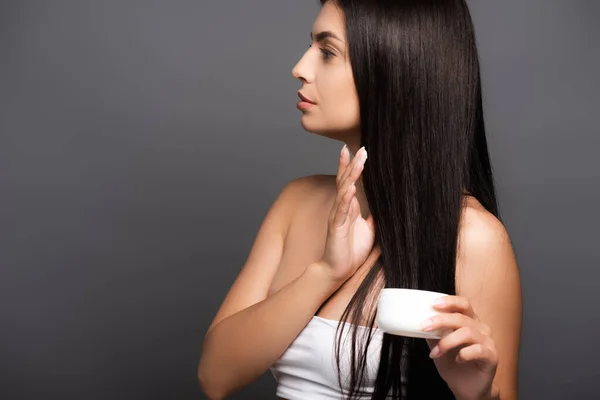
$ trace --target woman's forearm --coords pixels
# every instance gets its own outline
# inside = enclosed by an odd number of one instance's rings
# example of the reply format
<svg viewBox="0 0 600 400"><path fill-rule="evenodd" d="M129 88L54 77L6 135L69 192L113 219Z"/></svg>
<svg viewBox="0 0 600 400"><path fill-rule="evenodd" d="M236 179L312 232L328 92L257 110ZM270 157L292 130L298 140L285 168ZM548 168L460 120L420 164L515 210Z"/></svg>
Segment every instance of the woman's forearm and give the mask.
<svg viewBox="0 0 600 400"><path fill-rule="evenodd" d="M254 381L281 357L286 349L307 324L321 305L325 301L340 287L341 283L328 278L321 263L314 263L309 265L301 275L268 298L222 320L209 331L204 340L203 348L198 370L198 376L203 389L211 399L224 398Z"/></svg>

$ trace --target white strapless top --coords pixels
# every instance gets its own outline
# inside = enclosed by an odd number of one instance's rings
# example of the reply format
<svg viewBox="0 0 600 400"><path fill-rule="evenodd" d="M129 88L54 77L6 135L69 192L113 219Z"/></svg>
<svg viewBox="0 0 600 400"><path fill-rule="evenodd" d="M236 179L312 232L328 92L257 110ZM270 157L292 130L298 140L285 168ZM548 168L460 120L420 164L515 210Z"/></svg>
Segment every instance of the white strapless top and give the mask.
<svg viewBox="0 0 600 400"><path fill-rule="evenodd" d="M292 400L319 400L340 399L342 393L347 394L349 391L350 369L352 353L352 324L345 322L341 345L341 362L343 392L338 382L337 369L335 358L335 343L337 339L336 331L339 321L314 316L290 345L281 357L270 369L277 383L276 395L281 398ZM365 373L360 399L370 399L372 394L379 364L383 331L374 327L368 351L367 366ZM358 326L357 338L359 342L358 347L363 346L363 335L368 335L368 327Z"/></svg>

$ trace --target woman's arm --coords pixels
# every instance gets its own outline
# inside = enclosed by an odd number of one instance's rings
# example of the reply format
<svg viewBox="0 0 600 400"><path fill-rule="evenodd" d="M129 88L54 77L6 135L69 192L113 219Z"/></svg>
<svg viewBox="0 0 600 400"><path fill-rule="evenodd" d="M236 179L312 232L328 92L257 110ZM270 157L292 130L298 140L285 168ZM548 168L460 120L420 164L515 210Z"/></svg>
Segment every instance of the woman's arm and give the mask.
<svg viewBox="0 0 600 400"><path fill-rule="evenodd" d="M510 238L503 224L489 213L469 210L465 223L467 228L463 230L463 244L460 253L457 271L458 294L468 299L479 320L487 325L490 329L497 353L498 361L491 398L499 398L503 400L516 400L518 396L518 366L522 321L522 296L519 270Z"/></svg>
<svg viewBox="0 0 600 400"><path fill-rule="evenodd" d="M303 274L267 299L268 291L281 259L288 226L292 216L307 196L313 194L319 178L314 176L295 179L287 184L270 209L261 226L247 260L218 311L204 339L202 354L198 368L198 378L203 389L210 399L222 399L254 381L276 361L309 321L320 306L339 286L324 274L319 263L309 264Z"/></svg>
<svg viewBox="0 0 600 400"><path fill-rule="evenodd" d="M518 383L518 367L523 309L520 275L510 238L503 224L490 214L477 213L477 218L471 218L470 229L466 233L465 246L462 252L461 269L459 269L459 288L460 294L470 299L473 308L481 320L491 328L498 356L498 364L494 384L499 391L501 400L517 399Z"/></svg>
<svg viewBox="0 0 600 400"><path fill-rule="evenodd" d="M339 286L327 277L318 262L308 266L303 274L270 297L223 320L210 330L204 341L203 352L198 371L201 384L210 399L223 399L254 381L282 356L285 350L307 324L319 307Z"/></svg>
<svg viewBox="0 0 600 400"><path fill-rule="evenodd" d="M452 333L439 340L426 339L431 349L431 355L439 372L458 400L517 400L518 361L522 318L522 302L519 272L509 236L501 222L490 213L471 210L467 212L459 243L459 256L457 262L457 296L445 296L442 302L433 306L444 313L430 318L430 324L424 324L424 330L451 329Z"/></svg>

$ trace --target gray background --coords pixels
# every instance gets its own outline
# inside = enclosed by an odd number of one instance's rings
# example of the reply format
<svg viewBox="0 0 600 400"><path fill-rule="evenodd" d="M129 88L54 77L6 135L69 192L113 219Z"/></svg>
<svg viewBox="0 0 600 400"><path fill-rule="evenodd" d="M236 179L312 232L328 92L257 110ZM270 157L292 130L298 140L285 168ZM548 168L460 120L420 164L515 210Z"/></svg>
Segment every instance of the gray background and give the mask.
<svg viewBox="0 0 600 400"><path fill-rule="evenodd" d="M300 84L290 72L309 44L309 33L318 9L317 1L268 0L188 1L1 1L0 15L0 399L203 399L195 377L203 336L225 294L243 264L262 219L284 183L299 175L334 173L340 144L303 131L295 105ZM489 143L505 223L513 240L521 270L525 305L519 392L524 399L597 399L600 317L596 307L600 259L597 251L600 201L598 144L600 3L593 0L507 0L471 2L481 56ZM273 398L275 385L269 372L233 398Z"/></svg>

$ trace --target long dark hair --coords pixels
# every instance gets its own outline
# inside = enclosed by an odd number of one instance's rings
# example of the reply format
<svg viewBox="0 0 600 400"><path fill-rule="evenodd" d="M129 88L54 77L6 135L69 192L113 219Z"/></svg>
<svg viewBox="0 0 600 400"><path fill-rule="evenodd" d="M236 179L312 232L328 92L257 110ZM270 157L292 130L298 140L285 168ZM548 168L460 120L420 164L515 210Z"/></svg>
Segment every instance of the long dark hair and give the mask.
<svg viewBox="0 0 600 400"><path fill-rule="evenodd" d="M488 151L483 116L480 72L473 25L467 4L462 0L321 0L321 5L331 1L344 13L348 49L360 106L361 144L367 148L369 158L362 175L365 194L376 225L376 242L381 250L381 254L351 300L342 317L342 322L373 327L376 316L376 303L368 301L376 291L377 278L383 276L385 287L419 289L456 294L455 274L459 227L467 191L500 220ZM453 399L453 395L428 356L430 350L425 340L384 334L379 365L372 399L399 398L422 399ZM364 394L359 392L367 362L367 351L373 331L368 328L359 348L358 331L354 326L352 337L351 371L348 400ZM344 324L339 323L336 358L339 369L341 341ZM342 376L337 374L342 387Z"/></svg>

